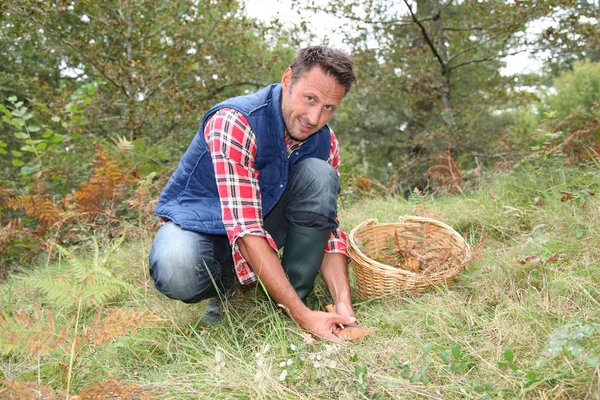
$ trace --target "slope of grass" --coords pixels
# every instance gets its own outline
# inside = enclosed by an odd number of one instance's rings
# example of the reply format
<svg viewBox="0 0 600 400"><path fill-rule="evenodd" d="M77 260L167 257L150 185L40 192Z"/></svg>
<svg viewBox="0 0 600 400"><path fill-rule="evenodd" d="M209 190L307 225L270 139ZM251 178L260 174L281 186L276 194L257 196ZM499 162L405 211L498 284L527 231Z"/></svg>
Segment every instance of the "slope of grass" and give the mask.
<svg viewBox="0 0 600 400"><path fill-rule="evenodd" d="M147 272L147 254L151 241L151 234L133 235L115 251L107 265L113 276L130 284L100 306L83 307L78 318L73 309L58 308L31 282L63 273L65 260L13 277L0 285L0 298L5 306L2 329L22 336L33 324L18 323L8 330L7 325L22 310L27 310L35 321L35 304L42 310L53 310L54 329L67 328L68 340L44 354L31 355L31 348L1 346L0 376L3 380L40 382L64 397L71 370L70 394L78 394L93 383L113 376L157 398L182 399L209 398L332 398L441 398L448 399L519 398L598 398L599 394L600 314L600 255L598 246L600 235L600 203L594 194L600 180L597 169L567 169L552 165L532 167L525 166L481 183L479 188L459 196L416 196L408 200L393 197L368 199L340 210L340 220L345 231L368 218L377 218L381 222L396 221L399 215L438 212L473 245L483 241L484 256L469 267L451 287L435 289L423 295L372 300L354 299L358 320L377 331L362 343L338 345L312 340L270 304L258 286L240 288L230 304L225 323L208 331L195 326L205 304L187 305L167 299L155 291ZM73 338L98 328L94 320L120 308L150 312L164 320L140 320L136 327L130 322L127 333L114 335L99 345L82 339L72 348ZM321 281L310 301L322 306L330 300ZM73 250L82 261L93 263L86 249Z"/></svg>

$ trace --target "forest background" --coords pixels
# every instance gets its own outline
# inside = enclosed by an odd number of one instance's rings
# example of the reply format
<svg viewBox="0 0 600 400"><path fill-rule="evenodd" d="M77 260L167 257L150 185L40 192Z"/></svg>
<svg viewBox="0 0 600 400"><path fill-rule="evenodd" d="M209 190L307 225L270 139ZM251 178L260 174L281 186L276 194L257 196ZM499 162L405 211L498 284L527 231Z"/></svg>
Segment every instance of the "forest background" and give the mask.
<svg viewBox="0 0 600 400"><path fill-rule="evenodd" d="M277 82L299 47L331 40L326 27L316 25L310 15L334 15L344 23L335 35L354 56L359 80L331 122L342 148L342 210L382 198L421 202L429 196L468 196L490 182L526 166L539 175L533 182L552 180L546 175L569 167L586 174L598 169L600 80L599 5L587 0L513 1L377 0L293 2L292 11L298 13L297 20L250 18L242 2L223 0L167 1L139 0L41 2L4 0L0 8L0 274L3 279L51 266L63 257L74 259L71 249L95 247L95 265L101 265L100 250L112 239L134 241L151 236L158 224L152 213L157 197L196 132L203 113L218 101ZM543 64L539 71L507 76L502 73L507 57L527 51ZM561 200L585 204L594 194L592 183L561 192ZM112 299L112 289L90 288L91 304ZM354 387L360 395L379 393L369 391L359 369L355 371ZM11 304L12 289L8 290L8 307L0 322L20 323ZM53 385L69 392L74 356L68 364L68 384ZM58 293L71 287L66 284L50 293L59 304L65 301ZM16 342L7 341L6 356L10 358ZM526 33L533 26L544 26L536 35ZM470 237L472 245L482 240L484 233ZM81 293L76 321L84 302ZM494 392L484 386L483 395Z"/></svg>

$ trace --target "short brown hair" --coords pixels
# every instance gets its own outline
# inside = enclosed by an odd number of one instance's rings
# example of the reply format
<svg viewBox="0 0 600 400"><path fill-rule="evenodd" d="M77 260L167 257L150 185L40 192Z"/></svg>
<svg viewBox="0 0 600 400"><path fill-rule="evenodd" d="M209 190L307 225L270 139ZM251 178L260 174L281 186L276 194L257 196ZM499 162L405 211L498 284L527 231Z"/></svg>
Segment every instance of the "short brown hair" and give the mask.
<svg viewBox="0 0 600 400"><path fill-rule="evenodd" d="M345 87L345 93L348 93L352 85L357 80L354 70L354 64L351 57L343 51L325 46L309 46L298 51L290 67L292 70L292 84L296 83L305 72L318 65L326 74L335 78L339 83Z"/></svg>

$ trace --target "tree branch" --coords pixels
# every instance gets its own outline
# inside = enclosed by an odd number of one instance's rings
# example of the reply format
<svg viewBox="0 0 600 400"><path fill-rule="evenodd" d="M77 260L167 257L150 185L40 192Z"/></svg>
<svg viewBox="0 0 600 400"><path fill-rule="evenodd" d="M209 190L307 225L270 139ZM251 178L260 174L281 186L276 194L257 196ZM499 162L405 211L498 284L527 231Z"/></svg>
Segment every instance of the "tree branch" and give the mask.
<svg viewBox="0 0 600 400"><path fill-rule="evenodd" d="M442 70L444 70L448 67L438 52L421 21L417 18L407 0L403 0L408 8L410 13L413 20L419 27L423 35L423 36L434 55L442 67Z"/></svg>

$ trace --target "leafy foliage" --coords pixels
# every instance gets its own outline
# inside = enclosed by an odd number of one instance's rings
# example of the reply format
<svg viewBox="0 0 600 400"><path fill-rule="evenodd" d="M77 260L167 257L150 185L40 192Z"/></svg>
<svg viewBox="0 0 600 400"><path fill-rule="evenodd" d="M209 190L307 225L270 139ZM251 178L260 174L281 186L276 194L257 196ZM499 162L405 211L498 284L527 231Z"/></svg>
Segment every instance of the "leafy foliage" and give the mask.
<svg viewBox="0 0 600 400"><path fill-rule="evenodd" d="M88 263L75 257L70 251L60 245L56 246L66 259L68 266L61 275L40 279L33 281L33 285L47 296L58 307L76 308L81 301L82 307L90 307L102 304L120 294L125 290L131 290L131 286L125 282L114 277L107 265L111 260L110 255L123 243L124 236L115 242L107 252L101 258L99 247L96 239L92 236L93 244L92 261Z"/></svg>
<svg viewBox="0 0 600 400"><path fill-rule="evenodd" d="M0 343L1 349L4 353L17 352L23 352L34 357L46 355L53 350L65 345L68 340L68 329L64 327L60 329L56 327L55 316L51 310L42 310L39 306L34 306L32 314L23 309L13 315L3 313L0 317L0 327L2 328L0 332Z"/></svg>

